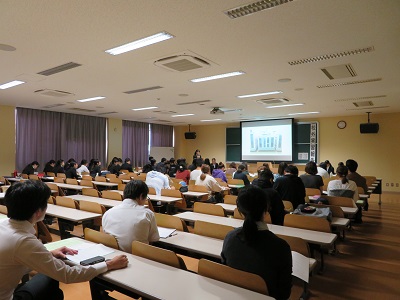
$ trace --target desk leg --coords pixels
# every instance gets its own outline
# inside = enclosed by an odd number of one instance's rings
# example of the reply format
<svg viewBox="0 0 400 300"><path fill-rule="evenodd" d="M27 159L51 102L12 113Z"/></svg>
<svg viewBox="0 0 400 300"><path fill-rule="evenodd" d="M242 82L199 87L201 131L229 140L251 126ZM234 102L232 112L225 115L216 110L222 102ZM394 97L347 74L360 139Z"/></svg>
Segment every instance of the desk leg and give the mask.
<svg viewBox="0 0 400 300"><path fill-rule="evenodd" d="M175 207L174 203L167 203L166 210L168 211L166 211L168 215L173 215L174 213Z"/></svg>
<svg viewBox="0 0 400 300"><path fill-rule="evenodd" d="M60 218L58 218L58 222L60 234L61 239L64 239L72 237L69 231L73 231L74 227L74 226L73 222Z"/></svg>
<svg viewBox="0 0 400 300"><path fill-rule="evenodd" d="M115 290L119 292L135 299L138 299L141 295L139 295L135 293L123 288L96 277L90 281L90 287L92 300L104 300L115 299L108 296L108 291L113 291ZM146 299L148 298L143 298L143 295L141 299Z"/></svg>

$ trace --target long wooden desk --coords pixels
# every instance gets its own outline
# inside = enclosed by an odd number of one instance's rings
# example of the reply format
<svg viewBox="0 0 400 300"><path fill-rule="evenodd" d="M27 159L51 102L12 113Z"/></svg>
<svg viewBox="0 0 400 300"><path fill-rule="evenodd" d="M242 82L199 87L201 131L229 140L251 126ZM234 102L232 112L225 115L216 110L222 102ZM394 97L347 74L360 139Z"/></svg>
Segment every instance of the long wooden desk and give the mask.
<svg viewBox="0 0 400 300"><path fill-rule="evenodd" d="M163 202L166 203L174 203L174 202L182 200L182 198L174 197L164 196L152 194L148 194L148 196L150 199L150 200ZM117 190L113 190L111 191L116 192L122 195L123 195L123 191Z"/></svg>
<svg viewBox="0 0 400 300"><path fill-rule="evenodd" d="M59 187L63 189L77 190L80 191L85 188L89 188L91 187L85 186L77 185L61 183L53 183L55 184Z"/></svg>
<svg viewBox="0 0 400 300"><path fill-rule="evenodd" d="M110 188L117 187L118 187L118 183L103 182L101 181L93 181L91 182L97 186L102 186Z"/></svg>
<svg viewBox="0 0 400 300"><path fill-rule="evenodd" d="M108 199L104 198L94 197L83 195L72 195L68 196L64 196L79 201L83 200L86 201L98 203L104 206L105 207L113 207L121 204L123 202L121 201Z"/></svg>
<svg viewBox="0 0 400 300"><path fill-rule="evenodd" d="M211 300L219 300L223 299L236 300L265 300L273 298L235 286L211 279L186 271L143 258L124 252L115 249L113 253L106 255L106 258L112 258L119 254L123 254L127 256L129 260L128 267L123 269L110 271L98 276L96 280L110 284L117 290L121 292L130 291L148 299L179 300L204 299ZM79 249L76 245L71 248ZM82 240L82 243L87 243L87 241ZM52 246L50 242L47 246ZM69 238L66 242L68 244Z"/></svg>

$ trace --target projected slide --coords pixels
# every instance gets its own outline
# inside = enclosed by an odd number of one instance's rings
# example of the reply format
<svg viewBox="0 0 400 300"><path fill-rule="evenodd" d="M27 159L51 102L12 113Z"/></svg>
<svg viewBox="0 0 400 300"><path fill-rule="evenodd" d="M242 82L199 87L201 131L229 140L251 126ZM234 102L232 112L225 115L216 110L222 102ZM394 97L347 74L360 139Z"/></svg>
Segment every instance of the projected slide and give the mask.
<svg viewBox="0 0 400 300"><path fill-rule="evenodd" d="M281 120L255 121L256 122L242 122L241 127L242 141L241 145L242 155L242 160L271 161L292 161L292 125L293 119L283 119Z"/></svg>

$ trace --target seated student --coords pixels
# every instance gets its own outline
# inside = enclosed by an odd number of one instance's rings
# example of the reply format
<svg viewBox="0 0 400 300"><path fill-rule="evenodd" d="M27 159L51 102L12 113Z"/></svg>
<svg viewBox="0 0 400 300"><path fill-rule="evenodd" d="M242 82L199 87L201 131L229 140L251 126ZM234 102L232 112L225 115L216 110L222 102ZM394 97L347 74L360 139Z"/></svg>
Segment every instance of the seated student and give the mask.
<svg viewBox="0 0 400 300"><path fill-rule="evenodd" d="M227 176L228 175L233 175L237 170L237 166L235 162L231 162L229 165L229 169L228 167L225 172Z"/></svg>
<svg viewBox="0 0 400 300"><path fill-rule="evenodd" d="M146 178L146 183L148 187L153 187L156 191L156 195L161 195L161 189L171 189L170 185L169 184L169 180L167 176L166 175L156 171L152 170L152 166L150 164L143 166L143 173L147 173Z"/></svg>
<svg viewBox="0 0 400 300"><path fill-rule="evenodd" d="M89 166L90 176L92 176L94 178L99 175L101 175L101 162L97 159L91 159Z"/></svg>
<svg viewBox="0 0 400 300"><path fill-rule="evenodd" d="M112 175L113 174L114 174L118 176L119 175L122 163L122 159L118 158L115 158L113 161L113 163L109 169L108 169Z"/></svg>
<svg viewBox="0 0 400 300"><path fill-rule="evenodd" d="M150 209L143 207L146 202L149 189L145 182L138 180L133 180L128 183L124 190L124 199L121 204L110 209L103 215L102 224L104 231L116 237L121 250L131 253L132 251L132 241L139 241L145 243L154 242L159 240L159 236L156 222L154 214Z"/></svg>
<svg viewBox="0 0 400 300"><path fill-rule="evenodd" d="M47 174L48 172L55 173L54 171L55 163L56 163L55 160L50 160L50 161L46 163L44 168L43 171L47 176Z"/></svg>
<svg viewBox="0 0 400 300"><path fill-rule="evenodd" d="M107 168L107 170L111 172L111 169L116 162L118 161L118 157L113 157L112 161L110 163Z"/></svg>
<svg viewBox="0 0 400 300"><path fill-rule="evenodd" d="M211 173L212 173L214 169L218 169L218 162L217 164L216 158L212 158L210 168Z"/></svg>
<svg viewBox="0 0 400 300"><path fill-rule="evenodd" d="M65 172L69 170L68 169L72 166L71 163L75 163L77 161L73 158L70 158L66 163L64 167Z"/></svg>
<svg viewBox="0 0 400 300"><path fill-rule="evenodd" d="M245 165L241 164L238 167L237 171L234 173L233 178L234 179L239 179L243 180L245 186L249 185L250 183L250 182L246 174L245 173L246 169Z"/></svg>
<svg viewBox="0 0 400 300"><path fill-rule="evenodd" d="M271 218L272 224L279 225L283 226L285 213L286 214L282 200L278 192L273 189L273 179L274 177L272 172L268 169L263 166L262 167L266 168L260 172L258 176L258 180L254 183L255 179L252 183L252 185L260 187L263 191L267 193L267 195L270 200L269 208L268 212L269 212Z"/></svg>
<svg viewBox="0 0 400 300"><path fill-rule="evenodd" d="M85 267L80 265L72 266L66 265L63 260L66 254L76 255L77 251L64 247L51 251L47 250L42 243L35 235L34 224L43 220L47 209L47 201L51 194L50 188L44 183L40 181L28 181L16 183L7 190L5 198L9 219L5 219L0 222L0 274L0 299L8 300L15 299L41 300L46 299L56 300L63 299L63 293L58 286L58 280L67 283L82 282L87 281L108 270L123 268L127 266L128 261L125 255L119 255L108 261ZM31 270L35 270L40 273L24 284L19 284L22 276Z"/></svg>
<svg viewBox="0 0 400 300"><path fill-rule="evenodd" d="M335 174L335 170L334 168L330 162L329 160L325 160L325 162L327 166L327 172L331 175L329 176L337 175Z"/></svg>
<svg viewBox="0 0 400 300"><path fill-rule="evenodd" d="M195 184L197 185L201 185L205 186L208 190L210 194L208 200L211 202L223 202L223 199L221 192L225 190L230 189L229 188L221 186L216 180L215 178L210 175L210 167L207 165L202 165L201 170L202 174L197 178ZM214 193L214 197L212 197L213 192Z"/></svg>
<svg viewBox="0 0 400 300"><path fill-rule="evenodd" d="M133 172L133 167L132 167L130 158L125 158L125 160L123 164L122 164L120 169L123 170L128 170L128 172Z"/></svg>
<svg viewBox="0 0 400 300"><path fill-rule="evenodd" d="M177 179L181 179L187 184L189 184L190 176L190 172L191 171L187 170L186 165L185 163L181 163L180 165L179 163L179 167L176 173L175 178Z"/></svg>
<svg viewBox="0 0 400 300"><path fill-rule="evenodd" d="M288 165L287 164L286 162L281 162L278 167L278 173L274 174L274 182L277 178L285 176L284 175L284 171Z"/></svg>
<svg viewBox="0 0 400 300"><path fill-rule="evenodd" d="M167 159L164 157L163 157L160 162L156 164L155 169L157 171L164 174L166 173L166 166L165 166Z"/></svg>
<svg viewBox="0 0 400 300"><path fill-rule="evenodd" d="M312 188L319 189L322 194L324 183L321 176L316 174L318 173L316 162L311 161L307 163L305 167L305 171L306 173L299 176L302 181L303 181L305 188Z"/></svg>
<svg viewBox="0 0 400 300"><path fill-rule="evenodd" d="M196 180L202 173L201 168L203 164L203 160L201 159L196 159L195 163L196 167L196 169L192 170L190 174L190 180Z"/></svg>
<svg viewBox="0 0 400 300"><path fill-rule="evenodd" d="M217 166L217 168L214 168L213 172L212 170L212 176L215 178L221 178L221 180L227 183L227 179L224 170L225 172L225 166L221 161Z"/></svg>
<svg viewBox="0 0 400 300"><path fill-rule="evenodd" d="M348 173L348 169L346 166L342 166L337 168L337 175L339 179L330 181L327 188L328 196L338 196L352 198L355 202L359 199L358 195L358 191L356 183L354 181L347 179Z"/></svg>
<svg viewBox="0 0 400 300"><path fill-rule="evenodd" d="M58 173L65 174L64 166L65 164L64 160L61 159L57 161L54 168L54 172L56 175L56 177Z"/></svg>
<svg viewBox="0 0 400 300"><path fill-rule="evenodd" d="M79 177L77 173L78 164L75 162L71 162L69 167L65 174L66 174L66 178L80 179L79 178Z"/></svg>
<svg viewBox="0 0 400 300"><path fill-rule="evenodd" d="M291 293L292 279L292 258L290 246L284 241L268 230L267 224L263 222L270 200L263 190L254 186L248 186L240 191L237 200L237 206L239 211L245 218L243 226L229 232L225 238L221 255L223 263L233 268L256 274L262 277L266 282L270 296L276 299L288 299Z"/></svg>
<svg viewBox="0 0 400 300"><path fill-rule="evenodd" d="M37 161L33 161L33 162L29 164L23 169L22 174L30 175L34 174L39 166L39 163Z"/></svg>
<svg viewBox="0 0 400 300"><path fill-rule="evenodd" d="M368 191L368 187L366 181L366 179L358 173L356 172L358 168L358 164L355 160L351 159L350 159L346 161L346 167L348 168L348 172L347 179L354 181L356 183L357 187L362 187L364 191L365 195ZM368 201L364 206L364 210L368 211ZM367 201L367 199L364 200Z"/></svg>
<svg viewBox="0 0 400 300"><path fill-rule="evenodd" d="M280 194L281 199L286 200L291 202L295 209L300 204L305 204L305 189L304 185L302 181L298 176L298 170L296 166L290 165L285 168L285 175L276 179L274 183L273 188Z"/></svg>
<svg viewBox="0 0 400 300"><path fill-rule="evenodd" d="M330 177L329 173L327 171L327 164L325 162L321 162L317 168L317 175L318 175L322 177L322 179L329 179Z"/></svg>
<svg viewBox="0 0 400 300"><path fill-rule="evenodd" d="M202 158L200 152L199 148L198 150L197 148L194 153L193 158L194 160L199 159L201 159Z"/></svg>
<svg viewBox="0 0 400 300"><path fill-rule="evenodd" d="M170 158L169 163L170 164L168 174L171 177L175 177L176 175L176 173L178 169L178 164L175 163L175 159L174 158Z"/></svg>
<svg viewBox="0 0 400 300"><path fill-rule="evenodd" d="M89 169L88 168L89 163L88 162L87 160L83 159L81 162L80 166L76 170L79 176L80 174L81 176L82 172L90 173Z"/></svg>

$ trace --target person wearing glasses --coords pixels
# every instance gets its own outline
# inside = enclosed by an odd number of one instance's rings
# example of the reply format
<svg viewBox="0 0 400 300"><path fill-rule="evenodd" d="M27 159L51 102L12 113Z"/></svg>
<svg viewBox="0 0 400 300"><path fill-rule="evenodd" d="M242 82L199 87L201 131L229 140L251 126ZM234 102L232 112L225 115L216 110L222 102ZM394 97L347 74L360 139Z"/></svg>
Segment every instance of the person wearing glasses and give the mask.
<svg viewBox="0 0 400 300"><path fill-rule="evenodd" d="M132 242L137 241L149 244L151 242L159 241L159 235L154 213L149 209L144 206L148 198L147 197L149 190L145 182L137 180L133 180L128 183L124 190L124 199L121 204L110 209L103 215L102 224L104 232L113 235L117 240L121 250L130 253L132 252Z"/></svg>

